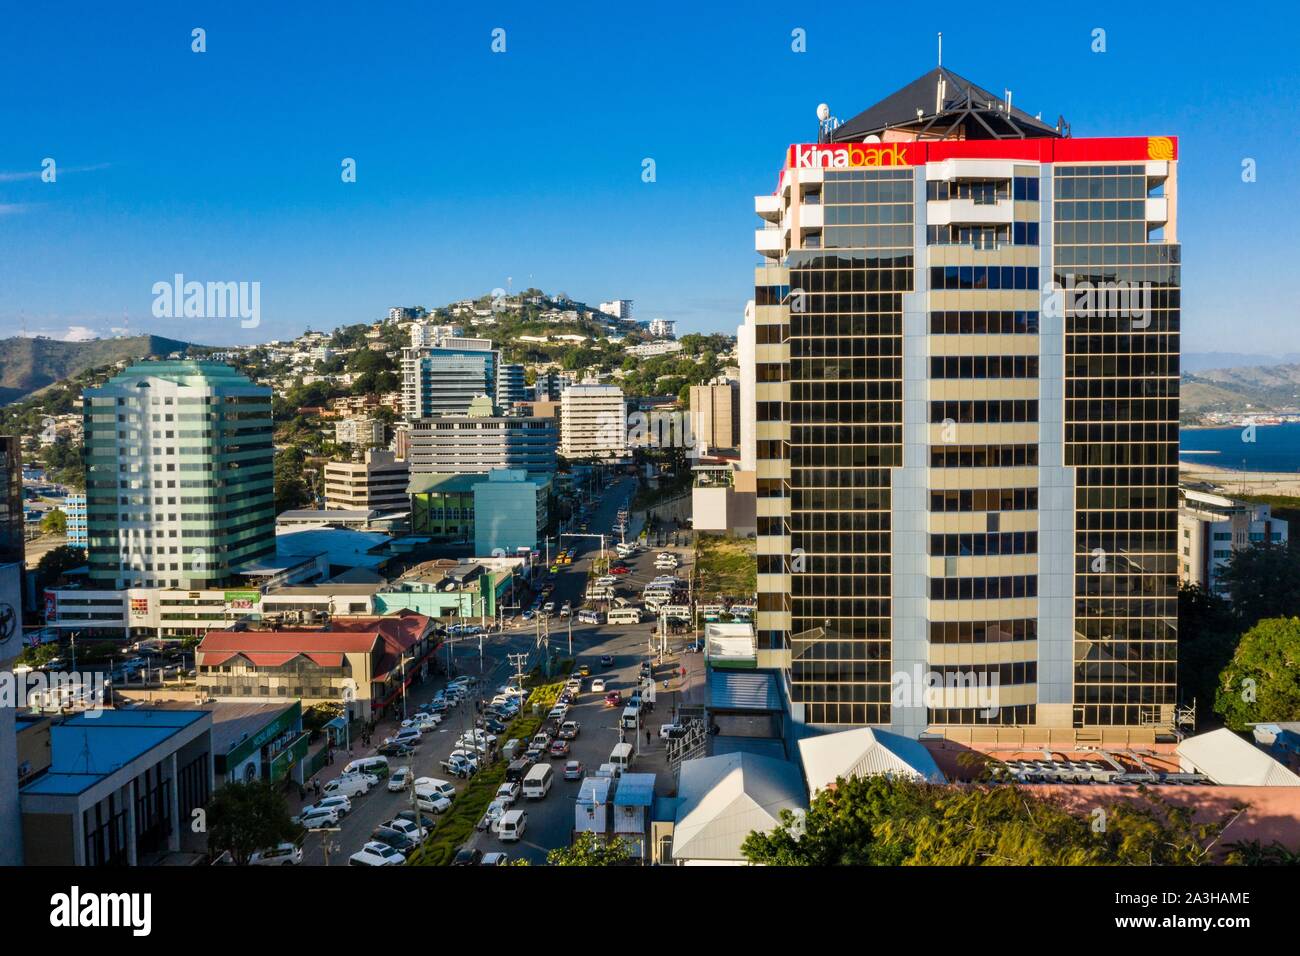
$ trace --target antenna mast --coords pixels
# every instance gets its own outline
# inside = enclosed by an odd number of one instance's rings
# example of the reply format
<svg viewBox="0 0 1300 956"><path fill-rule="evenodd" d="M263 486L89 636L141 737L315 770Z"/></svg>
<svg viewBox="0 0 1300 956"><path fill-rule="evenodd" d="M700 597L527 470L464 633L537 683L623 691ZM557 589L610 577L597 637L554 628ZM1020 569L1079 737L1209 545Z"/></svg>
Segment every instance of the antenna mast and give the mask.
<svg viewBox="0 0 1300 956"><path fill-rule="evenodd" d="M938 67L941 68L942 66L942 32L938 32Z"/></svg>

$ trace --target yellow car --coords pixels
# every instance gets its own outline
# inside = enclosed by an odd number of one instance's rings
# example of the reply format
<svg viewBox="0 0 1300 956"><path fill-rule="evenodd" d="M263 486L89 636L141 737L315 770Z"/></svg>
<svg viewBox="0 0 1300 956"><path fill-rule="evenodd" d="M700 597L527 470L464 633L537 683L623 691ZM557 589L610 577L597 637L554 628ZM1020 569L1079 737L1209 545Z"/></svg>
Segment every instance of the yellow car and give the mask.
<svg viewBox="0 0 1300 956"><path fill-rule="evenodd" d="M577 668L577 674L582 677L590 676L591 671L589 666L584 664Z"/></svg>

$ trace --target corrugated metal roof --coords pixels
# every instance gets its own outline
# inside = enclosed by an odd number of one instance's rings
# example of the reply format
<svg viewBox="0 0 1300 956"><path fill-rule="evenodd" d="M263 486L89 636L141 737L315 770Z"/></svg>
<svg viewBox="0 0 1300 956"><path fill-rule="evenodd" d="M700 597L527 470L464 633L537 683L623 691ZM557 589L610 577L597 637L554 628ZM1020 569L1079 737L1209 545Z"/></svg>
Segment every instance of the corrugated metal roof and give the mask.
<svg viewBox="0 0 1300 956"><path fill-rule="evenodd" d="M1188 738L1178 745L1177 752L1181 760L1209 778L1216 784L1228 786L1300 786L1300 777L1267 753L1225 727L1215 731Z"/></svg>
<svg viewBox="0 0 1300 956"><path fill-rule="evenodd" d="M815 792L832 784L840 777L849 778L877 775L891 775L940 783L945 782L945 777L926 748L920 742L898 734L873 728L856 728L851 730L803 738L798 743L806 780L811 791Z"/></svg>
<svg viewBox="0 0 1300 956"><path fill-rule="evenodd" d="M749 832L771 830L778 823L781 810L807 807L798 767L788 762L742 753L685 761L681 765L678 790L680 802L674 830L673 855L675 859L718 860L742 861L741 845Z"/></svg>
<svg viewBox="0 0 1300 956"><path fill-rule="evenodd" d="M633 806L648 807L653 804L654 798L655 774L651 773L624 773L619 779L615 790L614 801L614 806Z"/></svg>
<svg viewBox="0 0 1300 956"><path fill-rule="evenodd" d="M717 710L737 710L774 711L782 709L781 698L774 674L758 671L726 671L712 670L709 674L710 708Z"/></svg>

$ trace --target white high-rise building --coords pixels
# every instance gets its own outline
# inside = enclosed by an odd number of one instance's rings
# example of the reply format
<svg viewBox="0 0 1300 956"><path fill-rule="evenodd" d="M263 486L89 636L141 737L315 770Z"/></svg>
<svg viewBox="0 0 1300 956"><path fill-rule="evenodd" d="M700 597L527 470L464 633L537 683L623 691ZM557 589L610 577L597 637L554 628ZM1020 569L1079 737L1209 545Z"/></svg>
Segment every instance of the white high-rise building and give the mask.
<svg viewBox="0 0 1300 956"><path fill-rule="evenodd" d="M599 307L600 311L622 321L631 321L633 312L633 301L629 299L616 299L606 302L602 302Z"/></svg>
<svg viewBox="0 0 1300 956"><path fill-rule="evenodd" d="M627 453L627 407L622 391L616 386L581 384L570 386L563 391L561 398L561 431L560 454L572 461L581 461L593 458L619 458Z"/></svg>

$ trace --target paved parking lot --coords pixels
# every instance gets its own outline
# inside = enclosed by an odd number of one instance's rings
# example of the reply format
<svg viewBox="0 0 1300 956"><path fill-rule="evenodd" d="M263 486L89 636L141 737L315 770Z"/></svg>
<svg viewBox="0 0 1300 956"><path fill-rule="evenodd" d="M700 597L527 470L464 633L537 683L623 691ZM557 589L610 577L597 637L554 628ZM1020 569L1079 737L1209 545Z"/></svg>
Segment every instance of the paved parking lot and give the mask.
<svg viewBox="0 0 1300 956"><path fill-rule="evenodd" d="M569 716L582 726L571 753L592 774L621 740L617 724L622 708L604 707L603 695L590 692L591 678L605 678L608 690L620 690L626 698L637 685L640 664L656 651L657 623L634 625L584 625L555 616L549 618L551 646L593 671ZM542 758L553 763L557 777L546 799L517 803L530 817L523 841L504 845L491 833L478 833L469 843L487 852L499 850L542 864L549 849L570 844L579 781L563 781L563 759ZM324 842L332 844L330 865L341 865L368 840L374 828L411 806L410 793L388 793L385 780L367 795L353 798L353 811L341 822L339 833L309 833L304 846L304 862L312 866L325 864ZM507 654L535 648L536 625L516 619L503 633L486 636L480 663L477 637L459 641L452 654L460 672L481 678L474 692L489 700L512 673ZM633 770L659 773L658 792L666 792L663 742L658 739L658 725L669 722L684 684L674 664L658 667L657 703L647 717L652 739L647 746L644 729L637 736L638 755ZM445 759L460 732L473 726L476 713L472 698L450 712L438 730L425 735L410 764L415 775L450 780L459 792L466 785L441 771L438 764ZM593 538L572 538L563 542L579 552L573 564L560 567L551 598L558 608L567 600L580 607L592 558L599 556L599 541ZM686 575L686 550L667 547L642 552L627 561L633 572L621 578L617 593L639 603L641 588L659 573L652 565L659 550L675 550L684 564L678 574ZM626 480L612 486L592 512L589 525L593 532L610 531L617 511L631 495L632 482ZM384 737L396 730L392 723L381 725L368 749L353 741L353 753L337 752L334 765L321 771L322 783L339 775L348 759L373 753ZM445 678L436 678L414 688L407 699L410 713L445 684ZM603 654L614 655L613 667L602 667L598 661ZM702 679L693 666L685 684ZM671 641L678 648L690 639L689 633ZM687 654L678 663L699 664ZM394 768L407 761L392 758Z"/></svg>

